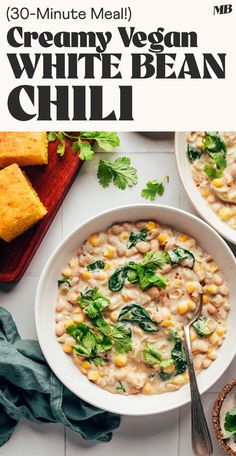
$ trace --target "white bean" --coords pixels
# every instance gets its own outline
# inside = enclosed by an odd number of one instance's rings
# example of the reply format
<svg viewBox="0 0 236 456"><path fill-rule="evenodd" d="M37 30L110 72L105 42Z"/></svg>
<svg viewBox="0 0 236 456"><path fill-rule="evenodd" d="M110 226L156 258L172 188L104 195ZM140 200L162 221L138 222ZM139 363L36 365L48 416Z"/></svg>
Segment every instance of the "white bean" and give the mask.
<svg viewBox="0 0 236 456"><path fill-rule="evenodd" d="M213 277L213 282L217 285L222 285L223 281L222 276L219 274L214 274Z"/></svg>
<svg viewBox="0 0 236 456"><path fill-rule="evenodd" d="M211 364L213 362L209 359L204 359L202 364L203 368L207 369Z"/></svg>
<svg viewBox="0 0 236 456"><path fill-rule="evenodd" d="M157 239L152 239L150 243L150 247L151 251L156 250L160 249L159 248L159 243Z"/></svg>
<svg viewBox="0 0 236 456"><path fill-rule="evenodd" d="M65 331L65 327L63 322L59 322L56 326L56 334L57 336L61 336L63 335Z"/></svg>
<svg viewBox="0 0 236 456"><path fill-rule="evenodd" d="M111 230L114 235L118 235L122 233L123 231L123 227L120 225L113 225L111 228Z"/></svg>
<svg viewBox="0 0 236 456"><path fill-rule="evenodd" d="M137 247L138 252L143 254L148 252L150 250L150 246L149 242L141 241L136 244L136 249Z"/></svg>
<svg viewBox="0 0 236 456"><path fill-rule="evenodd" d="M192 351L195 352L206 353L208 350L209 346L209 342L204 340L197 339L192 342Z"/></svg>
<svg viewBox="0 0 236 456"><path fill-rule="evenodd" d="M158 300L160 295L160 293L157 287L155 286L151 286L153 287L150 287L147 291L148 296L150 296L152 300Z"/></svg>

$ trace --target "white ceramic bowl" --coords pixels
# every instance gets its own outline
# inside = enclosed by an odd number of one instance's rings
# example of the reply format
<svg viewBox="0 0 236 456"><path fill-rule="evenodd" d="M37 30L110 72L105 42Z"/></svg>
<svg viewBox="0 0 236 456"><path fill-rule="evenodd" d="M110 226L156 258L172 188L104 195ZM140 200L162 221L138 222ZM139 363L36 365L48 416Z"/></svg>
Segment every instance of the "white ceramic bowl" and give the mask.
<svg viewBox="0 0 236 456"><path fill-rule="evenodd" d="M105 229L116 222L146 220L156 219L162 224L168 225L179 231L193 236L201 247L212 255L223 271L230 290L230 299L232 308L229 315L227 336L220 350L217 360L206 370L200 373L198 380L201 394L212 386L228 367L236 352L235 334L236 320L236 308L235 303L236 299L235 258L222 238L210 227L206 223L194 216L181 210L165 206L151 205L146 204L120 207L102 213L90 219L73 231L59 246L49 259L41 275L37 289L35 306L36 326L39 342L46 359L51 368L64 385L81 398L97 407L125 415L145 415L164 412L182 405L190 401L189 385L186 385L177 391L158 395L123 396L111 393L98 387L87 380L86 376L82 375L69 357L65 355L55 336L55 305L57 289L57 281L62 269L78 248L90 235L97 231Z"/></svg>
<svg viewBox="0 0 236 456"><path fill-rule="evenodd" d="M191 170L190 164L186 153L187 149L187 142L186 138L187 134L186 132L176 132L175 135L175 151L178 171L183 185L187 194L199 215L205 220L214 228L225 238L236 245L236 231L229 226L225 223L215 214L211 208L211 206L207 203L206 199L202 197L193 180Z"/></svg>

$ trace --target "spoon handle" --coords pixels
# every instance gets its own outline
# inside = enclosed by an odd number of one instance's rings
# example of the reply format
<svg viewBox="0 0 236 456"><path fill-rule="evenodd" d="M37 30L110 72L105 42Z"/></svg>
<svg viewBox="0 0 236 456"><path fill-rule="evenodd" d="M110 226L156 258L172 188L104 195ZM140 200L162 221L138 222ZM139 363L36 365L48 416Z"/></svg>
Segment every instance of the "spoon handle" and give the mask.
<svg viewBox="0 0 236 456"><path fill-rule="evenodd" d="M186 351L189 374L190 383L191 399L191 415L192 437L192 446L194 455L199 456L209 456L213 454L213 449L210 435L204 412L202 405L201 399L197 384L193 361L191 345L190 338L190 326L183 326L184 331L186 346Z"/></svg>

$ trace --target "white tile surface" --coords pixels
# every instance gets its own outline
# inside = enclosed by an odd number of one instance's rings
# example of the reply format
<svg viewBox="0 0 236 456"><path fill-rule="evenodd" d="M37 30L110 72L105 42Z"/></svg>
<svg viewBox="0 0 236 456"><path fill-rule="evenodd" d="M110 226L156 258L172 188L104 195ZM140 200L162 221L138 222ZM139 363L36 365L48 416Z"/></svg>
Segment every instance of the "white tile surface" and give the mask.
<svg viewBox="0 0 236 456"><path fill-rule="evenodd" d="M23 338L36 338L34 323L34 297L39 275L48 257L60 240L79 224L91 216L103 210L122 204L145 202L140 195L141 190L149 179L162 179L167 173L170 177L170 184L166 186L166 191L163 198L157 199L158 203L179 207L194 213L192 205L181 187L176 168L173 152L173 139L150 139L139 133L120 133L121 143L118 154L113 154L114 158L124 154L130 157L134 166L138 169L139 181L137 186L122 192L112 186L108 189L102 189L96 179L96 163L100 157L107 159L107 154L98 154L96 162L86 163L74 183L35 257L22 280L8 293L0 292L0 304L11 311ZM67 430L65 440L62 425L47 425L39 426L25 421L19 426L11 439L4 447L0 448L0 456L18 456L22 454L26 456L43 456L47 453L51 456L101 456L119 456L123 453L132 456L139 456L156 454L160 456L191 456L190 419L189 405L179 410L158 416L139 418L123 417L121 427L114 434L113 440L108 443L97 443L85 442L77 435ZM217 393L222 387L225 382L236 375L236 359L223 376L204 397L204 405L209 423L211 423L211 411ZM214 440L214 456L224 455Z"/></svg>

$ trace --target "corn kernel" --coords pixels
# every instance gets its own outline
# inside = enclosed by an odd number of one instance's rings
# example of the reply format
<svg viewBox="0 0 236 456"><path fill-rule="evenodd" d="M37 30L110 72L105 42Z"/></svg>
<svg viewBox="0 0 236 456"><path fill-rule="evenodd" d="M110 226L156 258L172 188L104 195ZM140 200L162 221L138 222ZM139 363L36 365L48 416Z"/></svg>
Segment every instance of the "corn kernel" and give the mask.
<svg viewBox="0 0 236 456"><path fill-rule="evenodd" d="M105 271L106 271L110 269L111 268L111 264L110 263L106 263L105 268L104 267Z"/></svg>
<svg viewBox="0 0 236 456"><path fill-rule="evenodd" d="M116 356L114 361L116 366L120 367L124 367L127 363L127 356L125 355L118 355Z"/></svg>
<svg viewBox="0 0 236 456"><path fill-rule="evenodd" d="M117 312L114 311L110 313L110 317L111 321L116 322L117 320L117 315L118 317Z"/></svg>
<svg viewBox="0 0 236 456"><path fill-rule="evenodd" d="M84 271L81 273L82 279L87 280L91 278L92 276L92 274L88 271Z"/></svg>
<svg viewBox="0 0 236 456"><path fill-rule="evenodd" d="M119 237L121 241L127 240L129 236L127 232L126 233L125 231L121 233Z"/></svg>
<svg viewBox="0 0 236 456"><path fill-rule="evenodd" d="M164 327L170 327L174 325L174 324L172 320L166 320L162 321L161 325Z"/></svg>
<svg viewBox="0 0 236 456"><path fill-rule="evenodd" d="M228 208L222 208L221 210L220 208L219 214L218 212L220 218L224 221L227 221L231 216L231 210Z"/></svg>
<svg viewBox="0 0 236 456"><path fill-rule="evenodd" d="M108 247L105 252L105 256L111 259L112 258L113 258L115 252L115 248L112 247Z"/></svg>
<svg viewBox="0 0 236 456"><path fill-rule="evenodd" d="M195 291L196 287L194 282L188 282L186 285L186 289L189 294L193 293Z"/></svg>
<svg viewBox="0 0 236 456"><path fill-rule="evenodd" d="M62 271L63 276L67 278L71 277L72 273L71 268L67 267Z"/></svg>
<svg viewBox="0 0 236 456"><path fill-rule="evenodd" d="M212 184L216 187L219 188L223 186L223 180L220 178L216 178L212 180Z"/></svg>
<svg viewBox="0 0 236 456"><path fill-rule="evenodd" d="M210 347L207 351L207 355L208 354L212 353L213 349L213 348Z"/></svg>
<svg viewBox="0 0 236 456"><path fill-rule="evenodd" d="M99 280L104 281L106 278L107 277L105 273L101 273L97 276L97 280Z"/></svg>
<svg viewBox="0 0 236 456"><path fill-rule="evenodd" d="M209 300L208 296L204 294L202 298L203 302L203 304L207 304Z"/></svg>
<svg viewBox="0 0 236 456"><path fill-rule="evenodd" d="M207 198L208 197L210 193L209 189L202 189L201 194L204 198Z"/></svg>
<svg viewBox="0 0 236 456"><path fill-rule="evenodd" d="M158 237L158 241L161 243L159 244L164 244L168 242L168 237L167 235L163 233L164 234L160 234Z"/></svg>
<svg viewBox="0 0 236 456"><path fill-rule="evenodd" d="M180 279L176 279L174 282L174 286L177 288L182 287L183 283L184 282Z"/></svg>
<svg viewBox="0 0 236 456"><path fill-rule="evenodd" d="M193 268L195 272L200 272L202 269L202 263L199 261L195 261L194 268Z"/></svg>
<svg viewBox="0 0 236 456"><path fill-rule="evenodd" d="M65 323L65 327L68 328L73 325L74 325L74 322L71 320L67 320Z"/></svg>
<svg viewBox="0 0 236 456"><path fill-rule="evenodd" d="M88 240L92 245L92 246L96 247L98 244L98 236L96 235L92 235Z"/></svg>
<svg viewBox="0 0 236 456"><path fill-rule="evenodd" d="M72 347L70 345L66 344L65 345L64 343L63 348L64 353L68 354L72 352Z"/></svg>
<svg viewBox="0 0 236 456"><path fill-rule="evenodd" d="M75 363L79 368L82 364L82 362L80 358L75 358L74 361Z"/></svg>
<svg viewBox="0 0 236 456"><path fill-rule="evenodd" d="M123 295L122 296L124 301L127 302L131 299L129 295L125 294Z"/></svg>
<svg viewBox="0 0 236 456"><path fill-rule="evenodd" d="M146 382L143 388L143 393L146 394L152 394L153 390L151 384L148 382Z"/></svg>
<svg viewBox="0 0 236 456"><path fill-rule="evenodd" d="M174 372L175 368L174 363L172 363L167 367L165 367L164 371L165 373L169 373L170 374Z"/></svg>
<svg viewBox="0 0 236 456"><path fill-rule="evenodd" d="M80 367L81 374L82 372L85 376L86 374L87 376L88 370L82 367Z"/></svg>
<svg viewBox="0 0 236 456"><path fill-rule="evenodd" d="M209 342L214 345L217 344L220 339L218 335L215 333L211 334L208 338Z"/></svg>
<svg viewBox="0 0 236 456"><path fill-rule="evenodd" d="M195 340L197 337L196 333L192 333L191 332L190 337L191 342Z"/></svg>
<svg viewBox="0 0 236 456"><path fill-rule="evenodd" d="M80 307L76 307L78 308L74 309L74 314L77 314L75 315L80 314L82 313L80 312L82 312Z"/></svg>
<svg viewBox="0 0 236 456"><path fill-rule="evenodd" d="M87 361L83 361L82 364L83 368L88 369L92 368L91 367L91 364Z"/></svg>
<svg viewBox="0 0 236 456"><path fill-rule="evenodd" d="M149 232L150 231L155 228L156 225L154 221L150 221L146 224L146 228Z"/></svg>
<svg viewBox="0 0 236 456"><path fill-rule="evenodd" d="M82 314L78 314L74 319L74 322L72 323L82 323L85 319L85 317L83 313L80 313Z"/></svg>
<svg viewBox="0 0 236 456"><path fill-rule="evenodd" d="M90 381L92 381L96 382L99 378L99 372L95 370L91 370L91 368L88 372L88 375L87 376Z"/></svg>
<svg viewBox="0 0 236 456"><path fill-rule="evenodd" d="M178 239L180 242L187 242L189 240L189 236L185 234L183 234L179 236Z"/></svg>
<svg viewBox="0 0 236 456"><path fill-rule="evenodd" d="M188 310L188 304L186 303L183 303L179 304L177 308L180 315L184 315Z"/></svg>
<svg viewBox="0 0 236 456"><path fill-rule="evenodd" d="M189 302L188 300L188 308L191 312L192 311L196 309L196 304L194 302L190 300Z"/></svg>
<svg viewBox="0 0 236 456"><path fill-rule="evenodd" d="M189 374L188 373L184 373L183 375L183 379L186 381L189 381Z"/></svg>
<svg viewBox="0 0 236 456"><path fill-rule="evenodd" d="M208 285L206 288L208 293L212 294L216 294L218 290L218 287L216 285L212 284Z"/></svg>
<svg viewBox="0 0 236 456"><path fill-rule="evenodd" d="M223 328L218 328L216 331L217 334L221 336L225 334L226 330L226 328L221 327Z"/></svg>
<svg viewBox="0 0 236 456"><path fill-rule="evenodd" d="M209 264L210 271L213 273L219 270L219 267L216 263L212 262Z"/></svg>

